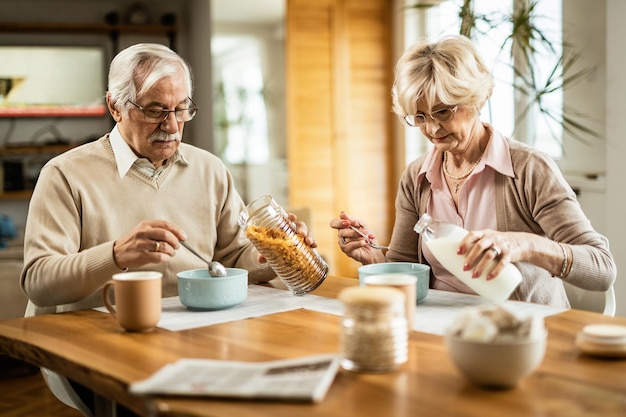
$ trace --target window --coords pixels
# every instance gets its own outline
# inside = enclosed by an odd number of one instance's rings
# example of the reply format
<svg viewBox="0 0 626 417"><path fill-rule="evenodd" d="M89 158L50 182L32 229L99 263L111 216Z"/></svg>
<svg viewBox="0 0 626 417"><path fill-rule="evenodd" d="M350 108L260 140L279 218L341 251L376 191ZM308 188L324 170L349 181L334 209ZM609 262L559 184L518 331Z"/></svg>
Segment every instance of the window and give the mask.
<svg viewBox="0 0 626 417"><path fill-rule="evenodd" d="M515 80L514 66L519 71L524 71L523 60L514 61L511 57L510 42L502 48L503 43L512 29L511 23L503 20L503 16L511 16L514 5L518 8L520 2L511 0L474 0L474 11L476 15L483 15L495 21L503 21L495 26L479 21L473 38L487 64L491 66L495 81L495 87L492 97L482 110L482 119L488 122L505 135L530 144L559 160L562 156L562 114L563 100L562 91L558 90L545 95L540 102L544 111L539 111L536 103L530 106L529 99L513 88L514 81L519 84L519 79ZM553 49L539 43L534 45L537 49L533 66L537 85L545 85L556 65L559 75L558 59L562 51L561 3L557 1L539 1L534 11L535 18L534 23L551 41ZM405 44L409 45L419 38L435 40L444 35L459 33L460 24L459 11L463 2L459 0L448 0L435 7L413 12L415 14L425 13L425 19L405 18ZM407 131L406 156L407 163L422 153L419 146L415 144L415 133ZM416 28L421 20L425 23L425 27Z"/></svg>
<svg viewBox="0 0 626 417"><path fill-rule="evenodd" d="M214 54L217 58L216 71L216 102L221 107L215 110L216 120L216 138L220 138L218 146L221 155L228 164L261 164L269 161L269 153L267 115L263 94L264 87L261 66L261 52L259 44L253 37L245 36L215 36L212 42Z"/></svg>

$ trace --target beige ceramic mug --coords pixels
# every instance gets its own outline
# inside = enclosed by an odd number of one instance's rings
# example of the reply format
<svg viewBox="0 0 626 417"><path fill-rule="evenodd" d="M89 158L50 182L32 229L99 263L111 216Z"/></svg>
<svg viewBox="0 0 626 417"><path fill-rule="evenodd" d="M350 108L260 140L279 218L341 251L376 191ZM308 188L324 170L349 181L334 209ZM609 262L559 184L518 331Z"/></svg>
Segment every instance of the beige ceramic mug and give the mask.
<svg viewBox="0 0 626 417"><path fill-rule="evenodd" d="M405 296L405 312L409 331L413 330L414 317L416 306L416 289L417 277L412 275L391 273L389 274L385 274L373 275L365 277L364 282L365 286L382 286L391 287L400 290Z"/></svg>
<svg viewBox="0 0 626 417"><path fill-rule="evenodd" d="M112 279L103 286L103 295L104 303L108 311L116 318L119 325L126 330L132 332L141 332L151 330L155 328L160 318L161 312L162 282L162 273L154 271L139 271L135 272L126 272L113 275ZM113 306L109 289L113 285L115 300L115 306Z"/></svg>

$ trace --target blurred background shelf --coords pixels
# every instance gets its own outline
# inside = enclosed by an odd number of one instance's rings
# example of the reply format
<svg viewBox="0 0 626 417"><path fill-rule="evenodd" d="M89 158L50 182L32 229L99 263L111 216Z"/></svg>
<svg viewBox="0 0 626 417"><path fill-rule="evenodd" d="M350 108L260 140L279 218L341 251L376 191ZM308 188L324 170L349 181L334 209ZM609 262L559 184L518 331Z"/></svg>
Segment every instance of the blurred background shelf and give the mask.
<svg viewBox="0 0 626 417"><path fill-rule="evenodd" d="M2 186L0 193L0 201L17 200L26 200L30 199L40 169L49 159L70 149L76 146L76 144L43 144L39 145L20 145L0 147L0 160L2 163L0 171L0 183Z"/></svg>
<svg viewBox="0 0 626 417"><path fill-rule="evenodd" d="M67 34L105 34L109 36L113 43L113 49L114 53L119 50L118 43L118 37L123 34L165 35L168 39L170 48L176 51L177 30L175 15L167 14L161 18L165 23L160 24L144 23L146 24L94 23L22 23L0 22L0 33L19 33L34 34L39 33L44 34L48 33ZM113 17L113 19L119 19L119 17Z"/></svg>
<svg viewBox="0 0 626 417"><path fill-rule="evenodd" d="M19 191L1 191L0 194L0 201L19 200L29 200L32 194L32 190L23 190Z"/></svg>
<svg viewBox="0 0 626 417"><path fill-rule="evenodd" d="M177 29L176 25L152 24L127 24L87 23L83 24L79 23L20 23L0 22L0 32L49 33L47 32L82 33L109 33L113 31L127 33L139 33L150 34L148 33L163 34L174 33Z"/></svg>
<svg viewBox="0 0 626 417"><path fill-rule="evenodd" d="M0 157L19 155L46 154L56 155L64 152L76 146L75 144L44 144L40 145L21 145L0 147Z"/></svg>

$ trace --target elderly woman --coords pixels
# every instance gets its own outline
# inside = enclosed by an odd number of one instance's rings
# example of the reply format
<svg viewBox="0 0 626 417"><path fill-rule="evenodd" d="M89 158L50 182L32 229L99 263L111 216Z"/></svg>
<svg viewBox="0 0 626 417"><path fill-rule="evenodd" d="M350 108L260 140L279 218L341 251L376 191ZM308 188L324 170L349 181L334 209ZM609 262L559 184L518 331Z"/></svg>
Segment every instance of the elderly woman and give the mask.
<svg viewBox="0 0 626 417"><path fill-rule="evenodd" d="M522 271L523 281L511 295L512 299L564 307L569 305L562 281L584 289L606 291L615 280L616 267L605 237L596 232L583 212L572 190L551 158L529 146L506 137L480 119L480 111L492 93L493 81L491 74L473 44L464 36L451 36L434 43L417 45L406 51L397 64L393 95L394 112L410 126L419 128L433 145L430 151L410 164L402 176L395 202L396 212L395 223L389 249L386 253L366 244L376 236L367 229L366 223L344 212L329 224L337 230L341 251L363 264L404 261L426 263L431 266L431 288L472 294L471 289L443 267L421 242L413 227L423 213L470 230L458 248L458 253L466 255L464 269L471 270L476 280L486 270L488 279L495 277L508 263L513 263ZM368 239L361 237L350 225L367 232Z"/></svg>

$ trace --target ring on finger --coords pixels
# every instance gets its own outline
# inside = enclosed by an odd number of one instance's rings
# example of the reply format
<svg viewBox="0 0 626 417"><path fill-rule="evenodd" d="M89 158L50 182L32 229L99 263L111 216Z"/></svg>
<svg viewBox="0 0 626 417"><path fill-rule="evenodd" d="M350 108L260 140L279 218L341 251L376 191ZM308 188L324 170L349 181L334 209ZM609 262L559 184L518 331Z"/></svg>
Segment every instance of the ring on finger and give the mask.
<svg viewBox="0 0 626 417"><path fill-rule="evenodd" d="M501 253L500 249L495 246L493 246L489 249L493 252L494 256L494 258L498 258L501 254Z"/></svg>
<svg viewBox="0 0 626 417"><path fill-rule="evenodd" d="M161 243L158 241L155 242L155 247L154 251L157 252L159 252L160 247Z"/></svg>

